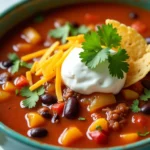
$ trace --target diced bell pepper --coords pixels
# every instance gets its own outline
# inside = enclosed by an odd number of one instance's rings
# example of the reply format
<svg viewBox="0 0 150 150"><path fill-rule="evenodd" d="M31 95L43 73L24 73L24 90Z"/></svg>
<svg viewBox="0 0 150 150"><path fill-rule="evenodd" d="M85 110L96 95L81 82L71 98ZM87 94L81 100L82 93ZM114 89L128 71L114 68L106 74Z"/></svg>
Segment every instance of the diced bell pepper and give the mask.
<svg viewBox="0 0 150 150"><path fill-rule="evenodd" d="M61 135L60 135L59 139L59 143L64 146L68 146L69 145L75 141L81 139L79 138L83 137L83 135L81 131L76 127L72 127L65 129Z"/></svg>

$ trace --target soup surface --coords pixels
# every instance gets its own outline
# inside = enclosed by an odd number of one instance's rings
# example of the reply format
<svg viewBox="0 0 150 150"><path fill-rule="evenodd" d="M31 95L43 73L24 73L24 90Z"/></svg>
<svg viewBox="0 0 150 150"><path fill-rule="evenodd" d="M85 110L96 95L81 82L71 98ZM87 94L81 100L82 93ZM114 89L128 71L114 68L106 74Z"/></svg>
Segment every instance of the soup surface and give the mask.
<svg viewBox="0 0 150 150"><path fill-rule="evenodd" d="M0 121L12 129L26 136L30 135L26 133L31 129L39 127L46 130L39 131L44 137L31 133L30 134L31 138L40 142L55 145L82 148L90 148L109 147L123 145L150 137L149 130L150 132L150 120L149 116L150 112L150 108L144 108L148 113L141 109L144 105L149 105L148 102L141 101L140 103L141 111L133 112L131 106L136 98L128 99L122 90L119 94L115 95L116 103L111 105L106 106L100 109L97 109L91 112L87 109L91 103L92 99L97 93L87 96L80 94L78 99L79 107L77 107L75 111L77 113L73 119L65 117L63 112L64 102L59 110L48 103L44 102L42 96L38 96L39 99L35 107L30 109L28 108L21 108L20 102L26 98L20 95L20 89L29 84L27 83L19 85L15 82L17 82L18 77L22 76L26 77L26 73L29 69L25 67L20 67L19 71L13 74L10 71L12 66L8 61L8 53L16 53L20 58L25 55L50 47L53 43L59 39L48 36L49 31L57 27L63 26L67 21L75 27L83 25L92 30L95 30L96 26L104 24L106 19L113 19L130 26L134 27L145 38L147 38L147 42L150 42L150 38L148 39L150 35L150 22L148 18L150 12L134 7L116 4L111 4L96 3L92 4L77 5L55 9L45 14L40 14L36 17L26 21L22 24L11 31L0 42L0 49L1 53L0 58L1 63L0 76L0 91L6 91L12 95L4 100L0 98ZM105 118L108 122L108 130L100 129L102 126L97 126L95 130L96 131L102 130L104 135L101 135L102 141L97 137L91 139L88 134L88 129L93 121L100 118ZM63 145L60 141L60 136L66 128L70 128L71 127L75 127L80 130L82 136L78 139ZM27 27L32 27L32 29L36 30L40 36L40 42L34 42L28 41L25 30L30 29ZM143 83L144 79L127 88L129 90L139 95L143 95L144 85ZM53 88L55 81L44 84L45 91L52 96L55 102L55 92ZM30 112L40 114L44 120L42 124L37 125L35 120L31 123L32 118ZM73 102L72 91L65 86L63 86L63 91L68 91L66 95L63 93L66 102L70 96ZM42 107L48 109L46 120L41 112L39 111ZM14 86L9 89L5 88L8 81ZM110 119L109 113L112 113L113 117L117 117L120 120ZM33 76L33 82L38 81L40 77L38 76ZM123 112L113 112L117 110L116 106L123 110ZM148 74L146 78L149 83L149 89L150 87L150 77ZM39 61L39 57L29 61L31 63L34 61ZM120 137L132 133L134 134L129 136L124 138ZM4 78L2 76L3 72L7 73ZM75 98L77 98L79 94L75 93ZM4 66L4 62L9 64ZM130 96L135 94L129 93ZM22 43L27 44L22 46ZM7 80L6 76L9 76ZM119 118L119 115L123 116ZM32 123L36 126L31 125ZM137 135L137 138L134 137ZM45 103L45 105L41 104ZM143 134L136 134L139 133Z"/></svg>

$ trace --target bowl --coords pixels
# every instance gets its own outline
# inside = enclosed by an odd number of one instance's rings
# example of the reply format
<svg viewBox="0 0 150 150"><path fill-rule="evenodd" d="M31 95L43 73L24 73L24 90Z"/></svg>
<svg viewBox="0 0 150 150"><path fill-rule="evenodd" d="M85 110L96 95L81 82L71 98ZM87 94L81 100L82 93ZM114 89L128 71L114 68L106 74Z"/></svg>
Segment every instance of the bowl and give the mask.
<svg viewBox="0 0 150 150"><path fill-rule="evenodd" d="M66 1L58 0L54 0L56 1L50 0L31 0L17 0L12 5L8 4L8 7L0 13L0 38L2 38L6 32L7 32L12 28L16 26L17 24L30 17L39 12L48 10L50 9L68 5L73 4L81 3L81 0L64 0ZM66 148L40 143L23 136L4 125L1 121L0 124L0 146L1 144L0 150L64 150L62 149L69 150L74 150L78 148ZM98 1L99 2L105 2L105 3L109 2L113 2L118 3L127 4L150 10L150 1L148 0L125 0L127 1L121 0L82 0L82 3L90 2L89 3ZM140 150L140 149L145 150L149 150L150 148L150 138L131 144L128 144L128 145L109 148L105 148L108 150L129 150L133 149ZM99 148L99 150L103 149ZM97 149L92 149L95 150Z"/></svg>

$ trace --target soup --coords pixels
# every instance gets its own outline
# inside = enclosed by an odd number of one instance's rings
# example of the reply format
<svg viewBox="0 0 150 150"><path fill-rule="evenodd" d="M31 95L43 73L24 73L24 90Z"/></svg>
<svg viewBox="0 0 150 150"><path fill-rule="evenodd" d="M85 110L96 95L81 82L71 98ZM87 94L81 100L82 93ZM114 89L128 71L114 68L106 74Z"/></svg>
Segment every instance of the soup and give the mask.
<svg viewBox="0 0 150 150"><path fill-rule="evenodd" d="M104 32L104 28L110 29L117 38L118 43L124 38L119 36L113 26L105 25L105 19L114 19L135 29L146 39L148 45L150 42L150 23L147 18L149 12L138 8L124 5L114 4L93 3L93 4L76 5L53 10L45 14L40 14L12 30L1 42L1 53L0 58L1 62L0 77L0 82L1 86L0 91L0 121L9 127L25 136L43 143L55 145L79 148L93 148L110 147L128 144L150 137L149 101L150 95L150 78L149 74L142 79L124 88L126 68L123 73L124 80L116 75L114 80L104 71L98 72L104 78L100 79L97 75L91 77L87 69L91 67L90 59L80 56L87 61L83 63L90 65L84 69L77 67L76 51L74 54L74 48L82 52L81 48L88 47L88 35L92 32L94 38L89 40L95 42L94 39L98 32L96 31L107 33L108 29ZM102 47L97 48L100 52L104 47L109 49L109 53L116 54L115 49L109 45L101 41ZM72 71L77 80L72 80L72 76L70 77L69 71ZM95 86L99 80L101 88ZM107 37L101 33L101 37ZM81 69L81 72L73 71ZM112 70L115 70L116 64ZM68 41L65 39L69 36ZM86 54L89 54L87 49ZM128 68L127 64L124 66Z"/></svg>

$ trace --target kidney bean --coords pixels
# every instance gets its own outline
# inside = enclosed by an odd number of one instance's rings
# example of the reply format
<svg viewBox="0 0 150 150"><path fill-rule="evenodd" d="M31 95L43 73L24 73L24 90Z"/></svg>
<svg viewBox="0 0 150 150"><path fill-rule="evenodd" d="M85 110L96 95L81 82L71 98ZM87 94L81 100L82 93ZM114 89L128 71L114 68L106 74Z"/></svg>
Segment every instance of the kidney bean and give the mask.
<svg viewBox="0 0 150 150"><path fill-rule="evenodd" d="M150 80L146 79L143 79L142 82L142 84L145 88L150 89Z"/></svg>
<svg viewBox="0 0 150 150"><path fill-rule="evenodd" d="M41 100L43 104L48 105L50 105L56 103L57 101L56 97L49 94L45 94L41 96Z"/></svg>
<svg viewBox="0 0 150 150"><path fill-rule="evenodd" d="M64 116L69 119L73 119L77 117L79 110L79 104L78 100L74 97L70 97L65 104L64 109Z"/></svg>
<svg viewBox="0 0 150 150"><path fill-rule="evenodd" d="M27 135L30 137L34 137L39 138L47 136L48 132L45 128L33 128L29 130L28 129Z"/></svg>
<svg viewBox="0 0 150 150"><path fill-rule="evenodd" d="M150 114L150 102L146 104L144 104L141 108L141 112L143 112L145 114Z"/></svg>
<svg viewBox="0 0 150 150"><path fill-rule="evenodd" d="M149 43L150 45L150 37L149 37L145 38L145 39L148 45Z"/></svg>
<svg viewBox="0 0 150 150"><path fill-rule="evenodd" d="M139 18L138 14L134 12L130 12L129 15L130 20L131 19L135 19Z"/></svg>
<svg viewBox="0 0 150 150"><path fill-rule="evenodd" d="M52 123L58 123L59 122L59 118L58 114L54 114L51 120Z"/></svg>
<svg viewBox="0 0 150 150"><path fill-rule="evenodd" d="M50 117L51 119L51 116L49 108L45 107L43 107L39 109L38 112L39 114L45 118L49 119Z"/></svg>

